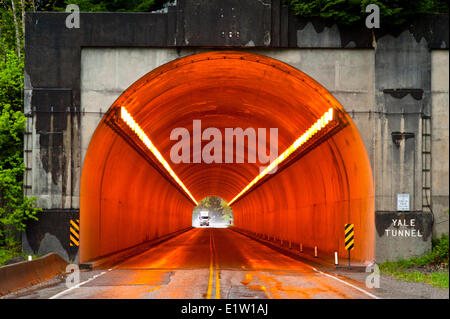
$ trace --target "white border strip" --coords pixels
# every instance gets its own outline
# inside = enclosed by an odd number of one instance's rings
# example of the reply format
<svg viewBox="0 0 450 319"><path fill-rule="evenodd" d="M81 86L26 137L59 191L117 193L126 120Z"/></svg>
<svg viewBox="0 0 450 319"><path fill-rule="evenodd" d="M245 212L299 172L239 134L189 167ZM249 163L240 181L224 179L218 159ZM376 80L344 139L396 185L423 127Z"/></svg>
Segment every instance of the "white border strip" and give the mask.
<svg viewBox="0 0 450 319"><path fill-rule="evenodd" d="M65 290L49 298L50 299L56 299L65 294L68 292L80 287L85 284L99 277L112 270L113 269L107 269L109 270L96 275L89 279Z"/></svg>
<svg viewBox="0 0 450 319"><path fill-rule="evenodd" d="M332 278L361 292L367 295L372 298L377 299L383 299L366 291L365 290L358 287L347 282L329 274L323 272L311 266L312 269L317 272L328 277Z"/></svg>

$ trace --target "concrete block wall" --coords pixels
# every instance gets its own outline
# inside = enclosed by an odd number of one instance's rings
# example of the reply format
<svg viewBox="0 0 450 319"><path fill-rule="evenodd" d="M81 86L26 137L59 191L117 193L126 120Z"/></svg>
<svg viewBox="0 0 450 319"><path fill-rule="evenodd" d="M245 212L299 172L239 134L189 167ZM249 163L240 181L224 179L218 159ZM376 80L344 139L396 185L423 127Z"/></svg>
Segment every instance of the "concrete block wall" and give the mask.
<svg viewBox="0 0 450 319"><path fill-rule="evenodd" d="M449 50L433 50L431 53L431 115L431 150L432 154L431 171L431 201L434 218L433 231L434 236L438 236L442 233L448 234L449 230L449 215L448 211L449 207Z"/></svg>
<svg viewBox="0 0 450 319"><path fill-rule="evenodd" d="M342 104L358 127L372 164L375 186L377 241L377 259L423 254L429 249L432 233L427 231L432 227L436 236L448 230L448 177L448 104L448 34L448 17L423 17L414 26L401 30L369 30L362 28L346 28L316 19L304 19L293 16L279 0L263 1L250 0L232 2L236 6L246 3L235 17L225 13L222 28L232 25L242 37L227 38L212 26L225 2L217 0L197 3L197 10L185 10L191 1L180 1L166 13L130 14L81 13L81 29L65 29L65 13L26 13L25 111L28 116L24 157L27 169L25 176L25 194L37 197L38 205L45 209L40 223L32 223L24 237L24 248L35 252L61 247L72 260L78 250L68 247L68 227L61 226L69 219L78 217L80 180L83 159L91 136L106 109L133 82L156 67L179 57L203 51L220 49L249 50L281 60L310 75L331 92ZM405 213L396 212L396 196L399 192L411 194L411 213L415 215L425 237L419 238L386 239L385 232L393 227L392 216L402 219ZM208 12L200 39L194 25L200 9ZM250 22L259 17L265 21L258 29ZM394 132L401 133L397 146L392 137ZM395 254L399 249L407 253ZM59 226L53 230L52 223Z"/></svg>
<svg viewBox="0 0 450 319"><path fill-rule="evenodd" d="M376 62L376 55L396 54L388 49L379 53L375 50L329 49L300 49L256 50L247 50L277 59L297 68L312 77L329 90L341 103L352 118L362 137L374 171L376 187L377 235L377 259L382 260L423 254L431 248L432 233L428 230L432 224L432 215L423 215L422 204L422 117L427 104L422 95L417 99L408 93L401 97L391 96L397 87L389 91L387 84L394 84L393 80L378 83L375 76L376 72L383 74L384 70L391 68L392 57L381 57L380 68ZM182 50L178 52L172 49L137 49L129 48L107 49L94 48L82 50L82 86L81 97L83 110L90 110L82 113L81 126L91 129L82 131L81 136L84 154L91 135L101 119L100 113L106 110L119 95L128 87L128 83L159 66L176 58L205 51L206 50ZM394 228L392 219L404 219L404 215L396 212L396 193L407 193L411 195L411 211L417 216L418 230L422 237L386 237L386 230ZM414 134L413 138L403 140L399 147L392 141L392 132L410 132ZM422 76L413 74L417 69L411 69L403 77L416 80ZM405 82L403 86L409 89L413 84ZM100 70L97 70L98 61L102 61ZM377 82L380 86L378 91L374 90ZM429 85L418 83L419 88ZM127 64L126 73L121 66ZM111 80L101 82L104 77ZM414 39L406 38L407 43ZM396 77L396 72L390 76ZM420 51L419 55L427 51ZM106 74L101 70L108 70Z"/></svg>

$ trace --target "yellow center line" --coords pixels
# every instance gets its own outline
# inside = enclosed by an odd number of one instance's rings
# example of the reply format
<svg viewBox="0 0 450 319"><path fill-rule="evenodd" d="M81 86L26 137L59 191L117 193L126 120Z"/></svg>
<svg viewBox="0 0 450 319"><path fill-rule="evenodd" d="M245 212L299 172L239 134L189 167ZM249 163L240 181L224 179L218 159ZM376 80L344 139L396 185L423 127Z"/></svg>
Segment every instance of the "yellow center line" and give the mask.
<svg viewBox="0 0 450 319"><path fill-rule="evenodd" d="M220 285L219 270L219 266L218 266L216 250L214 236L212 236L212 239L215 263L216 273L215 272L216 286L216 291L215 296L216 294L216 299L220 299Z"/></svg>
<svg viewBox="0 0 450 319"><path fill-rule="evenodd" d="M148 292L152 292L157 290L163 287L161 285L157 285L159 286L156 286L146 291L148 294Z"/></svg>
<svg viewBox="0 0 450 319"><path fill-rule="evenodd" d="M210 257L209 278L207 294L206 298L211 300L212 293L212 289L214 274L214 270L215 272L215 297L216 299L220 299L220 287L219 268L217 260L217 256L215 247L215 243L214 239L213 232L214 231L210 230Z"/></svg>
<svg viewBox="0 0 450 319"><path fill-rule="evenodd" d="M212 239L211 230L210 232L210 261L209 274L209 278L207 294L206 298L209 299L211 299L212 286L213 278L213 254L212 243Z"/></svg>

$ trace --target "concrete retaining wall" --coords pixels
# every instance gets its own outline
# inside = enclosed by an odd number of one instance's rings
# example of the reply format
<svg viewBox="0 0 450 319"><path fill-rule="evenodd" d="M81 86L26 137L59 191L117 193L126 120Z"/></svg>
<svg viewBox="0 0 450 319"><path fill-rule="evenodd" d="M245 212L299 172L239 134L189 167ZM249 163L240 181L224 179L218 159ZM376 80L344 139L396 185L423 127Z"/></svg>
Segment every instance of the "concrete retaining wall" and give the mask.
<svg viewBox="0 0 450 319"><path fill-rule="evenodd" d="M64 272L67 265L67 262L63 260L60 256L54 253L50 253L42 257L29 261L25 261L1 267L0 268L0 296L10 293L17 290L37 284Z"/></svg>
<svg viewBox="0 0 450 319"><path fill-rule="evenodd" d="M25 194L37 197L38 205L44 208L43 224L31 222L24 239L24 250L36 252L62 247L71 261L77 258L78 247L68 246L69 219L78 217L80 181L83 158L93 132L102 115L120 93L138 78L160 65L176 58L209 49L251 50L286 62L306 73L318 81L340 101L359 129L373 168L376 200L375 215L377 227L388 225L393 213L400 219L403 213L397 212L396 199L398 193L408 193L410 197L410 211L423 221L431 218L435 236L448 231L448 216L444 212L448 207L448 82L448 27L448 16L423 16L412 25L395 30L382 28L372 31L363 26L345 27L318 19L304 19L293 16L279 0L215 1L205 0L194 2L180 0L165 13L129 14L82 13L80 29L65 29L65 13L26 13L25 111L28 115L25 142ZM419 255L429 251L431 236L426 237L426 243L418 245L415 239L404 239L388 244L383 236L386 232L377 230L377 259L393 258L397 251L399 256ZM231 6L238 9L238 15L226 10ZM199 18L204 22L200 31L197 23ZM261 21L257 28L253 21ZM45 225L59 225L53 229Z"/></svg>
<svg viewBox="0 0 450 319"><path fill-rule="evenodd" d="M431 106L432 110L431 127L431 149L432 153L431 170L431 195L427 200L431 200L434 217L433 232L437 237L441 233L448 233L449 229L449 215L448 211L449 207L449 50L436 50L431 52Z"/></svg>

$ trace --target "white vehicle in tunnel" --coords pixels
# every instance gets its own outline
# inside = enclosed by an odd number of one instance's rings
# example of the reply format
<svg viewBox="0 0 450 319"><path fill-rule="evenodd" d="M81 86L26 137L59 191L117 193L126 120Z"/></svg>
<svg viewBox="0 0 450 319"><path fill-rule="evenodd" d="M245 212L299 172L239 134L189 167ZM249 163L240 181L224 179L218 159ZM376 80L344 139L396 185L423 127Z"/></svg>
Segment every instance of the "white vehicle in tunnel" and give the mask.
<svg viewBox="0 0 450 319"><path fill-rule="evenodd" d="M199 223L200 226L209 226L210 224L209 212L207 211L200 211L199 218L200 222Z"/></svg>

